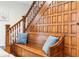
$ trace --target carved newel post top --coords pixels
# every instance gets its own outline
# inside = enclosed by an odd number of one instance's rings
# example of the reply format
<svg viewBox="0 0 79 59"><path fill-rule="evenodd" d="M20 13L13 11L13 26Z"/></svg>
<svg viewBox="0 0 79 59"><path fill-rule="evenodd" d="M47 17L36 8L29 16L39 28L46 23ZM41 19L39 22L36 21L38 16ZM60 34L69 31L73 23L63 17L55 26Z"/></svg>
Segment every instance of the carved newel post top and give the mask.
<svg viewBox="0 0 79 59"><path fill-rule="evenodd" d="M10 27L10 24L7 24L4 26L9 27Z"/></svg>
<svg viewBox="0 0 79 59"><path fill-rule="evenodd" d="M6 31L9 31L10 27L10 26L11 25L7 24L4 26L6 27Z"/></svg>

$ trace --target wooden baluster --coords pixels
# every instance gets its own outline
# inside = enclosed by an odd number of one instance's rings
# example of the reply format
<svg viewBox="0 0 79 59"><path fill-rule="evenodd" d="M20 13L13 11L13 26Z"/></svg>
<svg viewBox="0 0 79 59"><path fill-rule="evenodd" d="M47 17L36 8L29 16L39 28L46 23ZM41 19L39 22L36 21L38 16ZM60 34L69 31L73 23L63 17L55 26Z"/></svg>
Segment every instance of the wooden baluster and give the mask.
<svg viewBox="0 0 79 59"><path fill-rule="evenodd" d="M16 26L16 32L18 36L18 23Z"/></svg>
<svg viewBox="0 0 79 59"><path fill-rule="evenodd" d="M33 18L35 17L35 13L34 15L35 11L34 7L32 8L33 12Z"/></svg>
<svg viewBox="0 0 79 59"><path fill-rule="evenodd" d="M34 6L34 10L36 12L34 12L36 16L37 11L36 8L36 4Z"/></svg>
<svg viewBox="0 0 79 59"><path fill-rule="evenodd" d="M33 19L33 11L31 11L31 19Z"/></svg>
<svg viewBox="0 0 79 59"><path fill-rule="evenodd" d="M16 44L16 27L14 27L14 40Z"/></svg>
<svg viewBox="0 0 79 59"><path fill-rule="evenodd" d="M12 38L13 32L12 34L12 29L10 29L10 42L12 45L13 36Z"/></svg>
<svg viewBox="0 0 79 59"><path fill-rule="evenodd" d="M32 18L32 14L30 12L30 17L31 15L30 20L31 22Z"/></svg>
<svg viewBox="0 0 79 59"><path fill-rule="evenodd" d="M11 49L11 53L14 54L15 54L15 46L14 48L15 42L15 30L14 32L15 28L13 28L15 27L11 28L11 32L12 36L11 37L12 41L11 44L12 42Z"/></svg>
<svg viewBox="0 0 79 59"><path fill-rule="evenodd" d="M14 40L14 28L12 28L12 40Z"/></svg>
<svg viewBox="0 0 79 59"><path fill-rule="evenodd" d="M19 21L18 28L19 28L18 33L20 33L20 23Z"/></svg>
<svg viewBox="0 0 79 59"><path fill-rule="evenodd" d="M27 23L27 19L26 17L25 28L26 29L28 24Z"/></svg>
<svg viewBox="0 0 79 59"><path fill-rule="evenodd" d="M29 17L30 21L32 19L32 15L30 11ZM31 17L30 18L30 16L31 16Z"/></svg>
<svg viewBox="0 0 79 59"><path fill-rule="evenodd" d="M12 27L10 30L10 46L11 44L10 49L11 54L13 50L12 48L13 42L13 38Z"/></svg>
<svg viewBox="0 0 79 59"><path fill-rule="evenodd" d="M16 42L15 41L15 33L14 29L15 31L14 26L12 29L11 27L12 34L11 32L12 36L11 34L12 43Z"/></svg>
<svg viewBox="0 0 79 59"><path fill-rule="evenodd" d="M30 23L29 18L28 16L27 18L27 23L29 24Z"/></svg>
<svg viewBox="0 0 79 59"><path fill-rule="evenodd" d="M10 25L6 24L8 25L5 25L6 29L6 40L5 45L6 43L5 47L6 45L5 49L9 54L10 52Z"/></svg>
<svg viewBox="0 0 79 59"><path fill-rule="evenodd" d="M25 28L26 18L27 17L23 16L23 32L25 32Z"/></svg>
<svg viewBox="0 0 79 59"><path fill-rule="evenodd" d="M36 2L36 6L37 12L39 10L38 6L38 2Z"/></svg>
<svg viewBox="0 0 79 59"><path fill-rule="evenodd" d="M41 2L39 0L39 9L41 6Z"/></svg>
<svg viewBox="0 0 79 59"><path fill-rule="evenodd" d="M40 7L40 1L38 1L38 6L40 10L41 5Z"/></svg>
<svg viewBox="0 0 79 59"><path fill-rule="evenodd" d="M14 32L14 28L12 28L12 34L13 32L12 38L13 36L13 42L14 40L14 34L15 36Z"/></svg>

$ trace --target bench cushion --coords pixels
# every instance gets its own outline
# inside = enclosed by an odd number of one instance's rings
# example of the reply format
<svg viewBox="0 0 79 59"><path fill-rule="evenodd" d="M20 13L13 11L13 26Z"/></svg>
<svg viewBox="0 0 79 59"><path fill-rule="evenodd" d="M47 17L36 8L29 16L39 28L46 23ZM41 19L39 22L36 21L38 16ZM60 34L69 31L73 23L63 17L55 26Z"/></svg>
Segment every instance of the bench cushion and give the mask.
<svg viewBox="0 0 79 59"><path fill-rule="evenodd" d="M27 33L22 33L18 34L18 36L16 42L16 43L21 44L26 44L27 42Z"/></svg>
<svg viewBox="0 0 79 59"><path fill-rule="evenodd" d="M57 40L57 38L53 36L49 36L44 45L42 49L47 55L49 47L53 45L53 43L54 45Z"/></svg>

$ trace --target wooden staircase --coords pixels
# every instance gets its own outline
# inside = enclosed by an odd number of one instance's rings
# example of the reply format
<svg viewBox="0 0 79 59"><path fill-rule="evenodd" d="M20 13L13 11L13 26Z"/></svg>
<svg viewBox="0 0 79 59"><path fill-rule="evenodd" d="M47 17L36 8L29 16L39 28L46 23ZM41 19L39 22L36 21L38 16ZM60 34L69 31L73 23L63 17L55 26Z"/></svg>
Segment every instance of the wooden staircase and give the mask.
<svg viewBox="0 0 79 59"><path fill-rule="evenodd" d="M9 53L11 53L11 46L15 41L16 43L17 36L20 32L21 33L31 30L33 28L32 25L34 25L45 11L46 11L51 2L41 1L34 1L31 6L26 15L21 17L23 18L22 19L12 26L11 27L8 23L6 26L6 45L5 50Z"/></svg>

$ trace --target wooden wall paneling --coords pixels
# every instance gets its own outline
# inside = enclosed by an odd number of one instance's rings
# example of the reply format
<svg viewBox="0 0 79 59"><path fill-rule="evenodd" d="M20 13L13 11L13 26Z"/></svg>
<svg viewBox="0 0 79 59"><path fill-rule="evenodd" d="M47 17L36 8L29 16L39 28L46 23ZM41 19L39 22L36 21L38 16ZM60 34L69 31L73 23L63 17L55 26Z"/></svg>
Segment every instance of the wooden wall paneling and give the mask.
<svg viewBox="0 0 79 59"><path fill-rule="evenodd" d="M53 10L53 14L56 13L56 7L54 5Z"/></svg>
<svg viewBox="0 0 79 59"><path fill-rule="evenodd" d="M50 15L50 9L51 9L49 5L47 12L48 10L48 15Z"/></svg>
<svg viewBox="0 0 79 59"><path fill-rule="evenodd" d="M62 5L59 5L57 6L58 10L57 11L58 13L62 11Z"/></svg>
<svg viewBox="0 0 79 59"><path fill-rule="evenodd" d="M48 16L47 19L47 24L50 24L50 18L52 17Z"/></svg>
<svg viewBox="0 0 79 59"><path fill-rule="evenodd" d="M77 56L77 45L74 43L77 43L77 41L76 37L72 37L72 41L71 39L72 43L71 41L72 49L71 47L72 51L72 56Z"/></svg>
<svg viewBox="0 0 79 59"><path fill-rule="evenodd" d="M73 2L72 0L71 5L72 10L76 10L77 8L77 3L78 1Z"/></svg>
<svg viewBox="0 0 79 59"><path fill-rule="evenodd" d="M38 14L35 18L34 20L30 25L33 23L36 23L39 19L39 17L40 19L43 14L44 16L44 13L47 9L49 5L51 2L48 3L47 1L42 7L38 13ZM29 26L28 30L30 28ZM37 19L38 19L38 20L37 21Z"/></svg>
<svg viewBox="0 0 79 59"><path fill-rule="evenodd" d="M78 29L79 31L79 29L78 25L75 23L79 22L78 18L79 20L78 14L79 16L79 9L78 5L79 7L79 2L77 1L78 2L74 1L75 2L69 1L65 1L67 2L64 1L62 2L52 2L49 8L48 9L42 16L43 19L39 19L41 20L37 23L40 23L38 25L40 26L37 26L39 31L39 32L54 33L64 33L65 34L64 45L64 56L79 56L79 47L78 49L79 45L78 47L79 43L79 41L78 38L79 40L78 34L79 36L78 32L79 33Z"/></svg>
<svg viewBox="0 0 79 59"><path fill-rule="evenodd" d="M68 2L64 4L64 11L68 11L69 9L69 2Z"/></svg>
<svg viewBox="0 0 79 59"><path fill-rule="evenodd" d="M77 2L77 56L79 56L79 47L78 49L79 45L79 24L78 26L79 20L79 2L77 0L76 4Z"/></svg>

